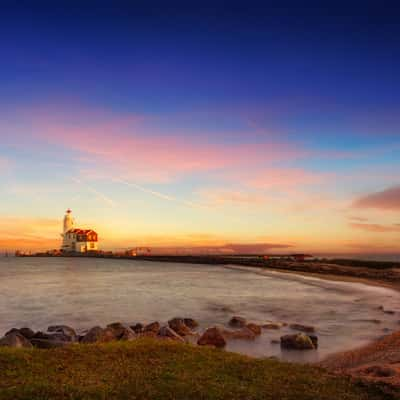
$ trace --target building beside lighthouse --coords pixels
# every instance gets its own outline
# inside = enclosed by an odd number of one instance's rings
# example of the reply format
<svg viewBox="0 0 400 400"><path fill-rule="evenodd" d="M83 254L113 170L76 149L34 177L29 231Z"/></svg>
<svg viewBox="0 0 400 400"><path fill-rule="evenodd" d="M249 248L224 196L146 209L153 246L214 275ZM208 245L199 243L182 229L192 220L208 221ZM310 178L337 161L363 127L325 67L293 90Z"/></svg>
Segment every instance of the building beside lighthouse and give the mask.
<svg viewBox="0 0 400 400"><path fill-rule="evenodd" d="M98 250L98 236L96 232L90 229L84 229L76 228L74 220L72 216L72 212L69 208L64 217L62 238L63 238L61 250L63 252L71 252L84 253Z"/></svg>

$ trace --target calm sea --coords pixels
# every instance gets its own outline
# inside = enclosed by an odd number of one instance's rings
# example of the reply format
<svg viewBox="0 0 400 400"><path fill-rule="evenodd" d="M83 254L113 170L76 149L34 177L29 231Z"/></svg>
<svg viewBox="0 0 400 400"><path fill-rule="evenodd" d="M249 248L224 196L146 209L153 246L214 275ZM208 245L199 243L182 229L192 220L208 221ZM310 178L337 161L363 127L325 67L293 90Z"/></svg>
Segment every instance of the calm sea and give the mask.
<svg viewBox="0 0 400 400"><path fill-rule="evenodd" d="M385 288L368 286L360 283L336 282L276 272L268 272L246 267L199 265L149 262L143 261L69 258L0 258L0 334L13 327L29 326L35 329L45 330L50 324L68 324L81 331L96 325L104 325L117 321L127 323L160 321L164 322L175 316L192 317L199 321L202 329L217 324L225 326L232 315L241 315L252 321L263 323L270 321L307 324L316 326L321 348L315 352L282 352L279 345L271 344L271 339L279 339L280 335L290 332L287 328L277 331L264 331L262 336L253 342L231 341L228 346L228 350L256 356L277 356L284 359L299 361L313 361L329 353L355 347L399 328L400 296L397 292ZM394 315L386 314L377 308L382 305L387 309L397 311ZM376 318L380 323L372 322Z"/></svg>

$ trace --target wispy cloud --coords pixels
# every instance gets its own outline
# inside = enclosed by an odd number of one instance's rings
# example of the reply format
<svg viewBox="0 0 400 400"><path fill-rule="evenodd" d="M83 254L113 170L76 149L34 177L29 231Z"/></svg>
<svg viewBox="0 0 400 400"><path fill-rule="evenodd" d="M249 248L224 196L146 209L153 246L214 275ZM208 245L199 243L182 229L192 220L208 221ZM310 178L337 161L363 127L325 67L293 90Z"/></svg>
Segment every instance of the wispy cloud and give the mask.
<svg viewBox="0 0 400 400"><path fill-rule="evenodd" d="M375 192L361 197L357 199L353 202L353 207L360 208L372 208L386 210L400 210L400 185L396 185L388 188L382 191Z"/></svg>
<svg viewBox="0 0 400 400"><path fill-rule="evenodd" d="M112 207L116 207L116 202L106 195L87 183L77 178L72 178L72 181L80 185L86 189L88 191L94 194L96 197L107 205Z"/></svg>
<svg viewBox="0 0 400 400"><path fill-rule="evenodd" d="M397 224L391 225L374 224L358 223L351 223L350 226L352 228L369 232L381 233L394 232L400 232L400 226L396 225Z"/></svg>
<svg viewBox="0 0 400 400"><path fill-rule="evenodd" d="M155 191L138 184L120 179L113 179L114 182L122 184L127 186L132 187L138 190L156 197L166 201L178 203L186 206L198 208L206 208L206 206L204 205L185 200L177 198L173 196L169 195L167 195L158 191Z"/></svg>

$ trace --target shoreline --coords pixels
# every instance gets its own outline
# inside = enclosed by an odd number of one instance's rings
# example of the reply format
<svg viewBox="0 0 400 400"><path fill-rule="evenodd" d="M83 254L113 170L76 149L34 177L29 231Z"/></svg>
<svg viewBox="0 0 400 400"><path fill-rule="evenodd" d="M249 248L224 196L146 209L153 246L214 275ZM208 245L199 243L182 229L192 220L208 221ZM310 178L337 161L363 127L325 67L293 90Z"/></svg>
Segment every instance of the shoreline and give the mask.
<svg viewBox="0 0 400 400"><path fill-rule="evenodd" d="M367 284L374 286L389 288L400 292L400 263L389 262L385 261L381 262L356 260L347 260L349 263L354 263L358 266L344 264L346 260L340 260L340 264L336 263L334 259L324 260L315 260L301 262L297 261L277 260L265 260L257 256L215 256L211 255L201 256L188 256L184 255L168 256L161 255L131 256L110 254L106 253L102 254L61 254L54 255L46 253L39 253L30 255L20 255L17 257L24 257L87 258L91 258L123 260L157 262L185 263L211 265L233 265L245 267L251 267L291 274L295 274L314 277L334 281L355 282ZM370 267L370 265L381 264L382 268Z"/></svg>
<svg viewBox="0 0 400 400"><path fill-rule="evenodd" d="M256 258L245 258L201 256L151 256L123 257L107 256L97 257L93 255L75 256L60 256L65 257L97 258L138 261L159 262L174 262L195 264L216 265L247 268L251 267L268 272L278 272L286 274L317 278L330 281L359 283L376 287L382 287L400 292L400 269L394 268L377 269L365 267L344 266L316 261L305 262L283 261L266 262ZM321 366L334 374L347 375L357 379L388 384L397 388L400 387L400 350L393 351L394 346L400 348L400 330L348 351L339 351L327 356L315 364ZM30 257L50 257L45 255L34 255ZM353 360L357 360L356 366Z"/></svg>

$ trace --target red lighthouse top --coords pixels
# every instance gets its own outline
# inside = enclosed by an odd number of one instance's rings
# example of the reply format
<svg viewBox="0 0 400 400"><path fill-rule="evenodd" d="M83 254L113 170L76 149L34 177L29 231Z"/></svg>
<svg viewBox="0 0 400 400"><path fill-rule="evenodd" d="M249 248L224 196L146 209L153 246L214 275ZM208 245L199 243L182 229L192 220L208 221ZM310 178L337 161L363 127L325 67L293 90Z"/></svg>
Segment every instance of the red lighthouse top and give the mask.
<svg viewBox="0 0 400 400"><path fill-rule="evenodd" d="M69 214L72 212L71 209L68 209L66 212Z"/></svg>

